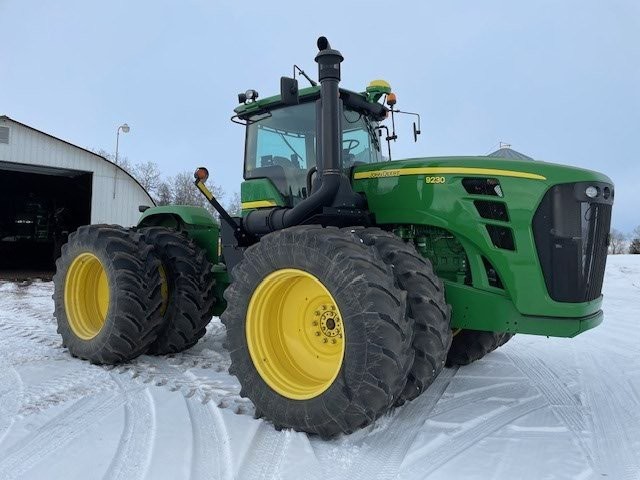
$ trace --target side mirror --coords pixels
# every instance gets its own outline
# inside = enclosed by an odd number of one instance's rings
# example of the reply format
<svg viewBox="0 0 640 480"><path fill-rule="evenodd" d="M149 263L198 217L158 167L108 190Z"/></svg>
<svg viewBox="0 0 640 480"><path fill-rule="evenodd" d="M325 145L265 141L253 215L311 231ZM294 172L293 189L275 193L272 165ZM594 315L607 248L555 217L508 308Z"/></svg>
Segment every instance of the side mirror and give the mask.
<svg viewBox="0 0 640 480"><path fill-rule="evenodd" d="M280 90L281 98L282 102L286 105L295 105L299 103L299 96L298 83L297 79L286 77L281 77L280 86Z"/></svg>
<svg viewBox="0 0 640 480"><path fill-rule="evenodd" d="M413 128L414 142L417 142L417 136L421 134L421 132L418 128L417 130L416 124L417 123L413 122Z"/></svg>
<svg viewBox="0 0 640 480"><path fill-rule="evenodd" d="M150 208L150 206L144 205L140 205L138 208L139 212L142 213L143 213Z"/></svg>

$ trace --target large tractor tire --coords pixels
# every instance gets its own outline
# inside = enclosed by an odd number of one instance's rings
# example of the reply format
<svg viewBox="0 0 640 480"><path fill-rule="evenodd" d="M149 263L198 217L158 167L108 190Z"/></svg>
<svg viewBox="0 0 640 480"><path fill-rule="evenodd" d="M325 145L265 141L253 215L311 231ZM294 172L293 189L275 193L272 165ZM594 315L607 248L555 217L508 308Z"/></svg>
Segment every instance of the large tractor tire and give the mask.
<svg viewBox="0 0 640 480"><path fill-rule="evenodd" d="M446 363L446 367L461 366L467 365L482 358L486 355L504 344L513 337L513 334L496 332L462 329L454 335L447 359Z"/></svg>
<svg viewBox="0 0 640 480"><path fill-rule="evenodd" d="M382 262L373 248L354 240L353 234L345 230L310 225L293 227L269 234L245 251L244 258L232 271L232 282L225 292L227 308L220 318L227 328L227 343L232 363L229 371L238 377L242 387L240 393L254 402L257 415L272 421L277 428L291 428L328 437L341 433L350 433L372 422L387 411L401 394L412 359L412 326L406 316L406 294L395 285L391 268Z"/></svg>
<svg viewBox="0 0 640 480"><path fill-rule="evenodd" d="M215 297L211 294L215 281L212 271L212 265L208 260L204 251L185 235L168 228L158 227L148 227L140 230L143 241L152 247L154 253L159 259L161 263L160 271L163 301L161 311L163 319L157 338L149 347L146 353L157 355L180 352L193 346L205 334L207 325L212 317L210 313Z"/></svg>
<svg viewBox="0 0 640 480"><path fill-rule="evenodd" d="M451 308L445 301L443 284L433 271L430 261L420 255L412 244L407 243L392 233L376 228L353 229L353 231L364 243L375 248L384 262L391 267L398 287L407 292L407 310L408 322L413 323L415 333L412 345L415 352L415 358L408 375L408 379L404 389L396 403L400 405L417 397L431 384L443 369L452 338L450 323Z"/></svg>
<svg viewBox="0 0 640 480"><path fill-rule="evenodd" d="M81 227L70 235L56 263L56 273L54 277L54 314L58 324L58 333L62 336L63 344L73 355L97 364L115 364L128 361L145 352L156 339L162 320L160 312L162 304L161 285L159 271L160 263L153 253L152 248L144 243L139 234L116 226L93 225Z"/></svg>

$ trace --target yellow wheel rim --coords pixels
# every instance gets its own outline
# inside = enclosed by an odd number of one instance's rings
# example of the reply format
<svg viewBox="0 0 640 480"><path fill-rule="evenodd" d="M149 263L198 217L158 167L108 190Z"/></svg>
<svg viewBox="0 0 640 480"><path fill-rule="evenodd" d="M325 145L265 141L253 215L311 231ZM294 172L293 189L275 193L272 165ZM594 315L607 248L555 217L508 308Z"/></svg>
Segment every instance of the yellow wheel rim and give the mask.
<svg viewBox="0 0 640 480"><path fill-rule="evenodd" d="M246 337L251 358L262 379L276 392L288 398L299 400L314 398L328 389L339 374L343 362L345 347L345 333L342 317L335 300L319 279L304 271L296 269L280 269L266 276L253 293L248 308L246 322Z"/></svg>
<svg viewBox="0 0 640 480"><path fill-rule="evenodd" d="M76 336L84 340L90 340L98 334L104 325L109 308L109 284L105 269L99 259L91 253L83 253L74 259L67 273L64 290L64 299L67 318L71 329Z"/></svg>

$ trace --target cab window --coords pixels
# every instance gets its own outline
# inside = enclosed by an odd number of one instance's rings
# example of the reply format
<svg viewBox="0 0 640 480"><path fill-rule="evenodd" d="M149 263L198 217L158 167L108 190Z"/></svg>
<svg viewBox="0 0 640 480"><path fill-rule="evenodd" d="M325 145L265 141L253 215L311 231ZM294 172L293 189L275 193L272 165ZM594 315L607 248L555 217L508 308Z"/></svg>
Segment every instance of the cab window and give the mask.
<svg viewBox="0 0 640 480"><path fill-rule="evenodd" d="M316 116L316 101L277 109L252 117L247 127L245 153L245 179L258 178L269 178L284 197L288 205L292 206L308 196L306 185L308 171L316 165L316 147L317 141ZM379 149L379 144L374 125L365 115L345 109L342 120L343 135L342 140L342 165L345 171L356 165L383 161Z"/></svg>

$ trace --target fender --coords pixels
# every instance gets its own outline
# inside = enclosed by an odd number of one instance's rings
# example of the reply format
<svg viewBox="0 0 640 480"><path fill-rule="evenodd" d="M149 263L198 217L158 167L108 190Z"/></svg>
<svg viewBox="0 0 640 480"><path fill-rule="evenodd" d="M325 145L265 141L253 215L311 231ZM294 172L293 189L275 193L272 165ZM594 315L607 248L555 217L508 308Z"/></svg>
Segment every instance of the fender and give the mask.
<svg viewBox="0 0 640 480"><path fill-rule="evenodd" d="M185 232L196 244L207 252L208 259L215 265L219 263L219 225L208 211L201 207L177 205L170 206L152 207L144 211L138 223L137 227L161 226Z"/></svg>

